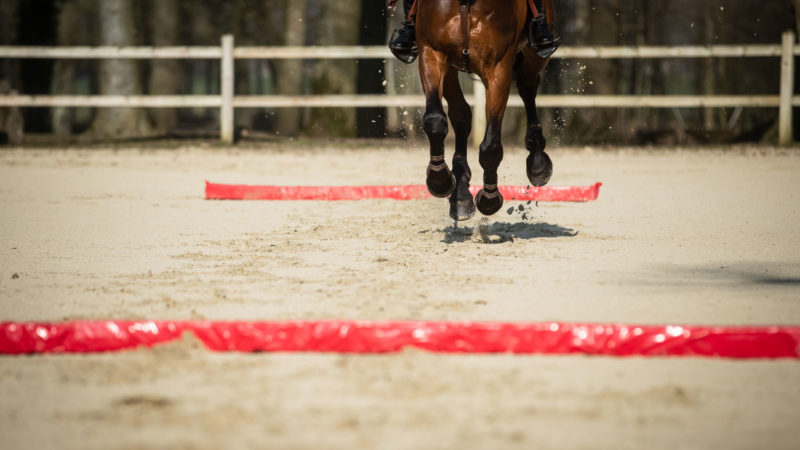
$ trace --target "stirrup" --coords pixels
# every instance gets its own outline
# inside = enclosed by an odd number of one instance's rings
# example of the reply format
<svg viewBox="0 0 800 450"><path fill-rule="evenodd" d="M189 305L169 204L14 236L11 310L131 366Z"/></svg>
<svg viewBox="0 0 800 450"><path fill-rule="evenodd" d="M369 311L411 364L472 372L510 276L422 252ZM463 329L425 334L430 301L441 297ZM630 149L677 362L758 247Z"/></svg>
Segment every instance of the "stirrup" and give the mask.
<svg viewBox="0 0 800 450"><path fill-rule="evenodd" d="M410 49L406 50L402 50L393 48L391 44L394 43L397 39L401 30L402 29L395 29L390 38L389 43L389 48L392 54L398 59L404 63L409 64L413 63L417 59L418 55L418 48L415 40Z"/></svg>
<svg viewBox="0 0 800 450"><path fill-rule="evenodd" d="M528 34L529 42L531 46L540 58L548 58L555 52L560 45L561 39L556 29L555 34L549 30L544 14L533 18L530 22L528 28Z"/></svg>

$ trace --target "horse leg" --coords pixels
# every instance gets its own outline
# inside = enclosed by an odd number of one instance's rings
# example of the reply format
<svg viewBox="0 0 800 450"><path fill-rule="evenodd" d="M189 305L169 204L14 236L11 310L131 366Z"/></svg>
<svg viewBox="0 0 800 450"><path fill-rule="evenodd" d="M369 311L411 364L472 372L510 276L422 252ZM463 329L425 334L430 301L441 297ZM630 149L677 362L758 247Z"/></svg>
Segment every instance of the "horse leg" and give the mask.
<svg viewBox="0 0 800 450"><path fill-rule="evenodd" d="M498 179L497 170L503 157L503 149L501 138L502 122L509 94L515 55L512 51L508 53L483 80L486 85L486 107L487 127L485 136L480 146L479 161L484 170L484 187L477 193L475 198L478 210L485 215L492 215L501 209L503 202L503 198L498 188Z"/></svg>
<svg viewBox="0 0 800 450"><path fill-rule="evenodd" d="M526 148L530 153L526 161L526 173L532 185L537 186L543 186L548 183L552 174L553 165L551 160L545 152L546 142L536 108L535 100L540 81L540 72L548 62L534 55L531 50L525 49L519 56L516 68L516 74L518 90L525 107L527 118L527 129L525 141Z"/></svg>
<svg viewBox="0 0 800 450"><path fill-rule="evenodd" d="M448 131L447 119L442 103L442 91L444 76L447 69L446 59L444 55L428 47L424 47L420 53L419 71L426 99L426 108L423 118L423 128L429 140L430 148L430 159L426 174L426 184L429 191L434 197L447 198L455 189L456 181L445 161L444 150L444 141Z"/></svg>
<svg viewBox="0 0 800 450"><path fill-rule="evenodd" d="M453 173L456 179L455 189L450 198L450 210L449 214L452 219L461 221L470 219L474 215L475 205L472 195L469 190L469 185L471 178L471 172L467 160L467 152L468 138L471 132L472 113L469 105L465 99L459 83L457 69L449 67L445 76L443 94L448 103L448 114L455 133L455 153L452 161Z"/></svg>

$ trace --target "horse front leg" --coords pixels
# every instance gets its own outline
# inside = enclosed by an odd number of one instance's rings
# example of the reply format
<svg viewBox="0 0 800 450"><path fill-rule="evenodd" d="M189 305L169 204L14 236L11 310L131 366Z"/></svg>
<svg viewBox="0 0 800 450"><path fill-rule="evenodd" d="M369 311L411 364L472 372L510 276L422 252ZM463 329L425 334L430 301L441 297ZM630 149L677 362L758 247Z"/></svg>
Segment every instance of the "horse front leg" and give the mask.
<svg viewBox="0 0 800 450"><path fill-rule="evenodd" d="M454 191L450 197L450 208L449 215L453 220L462 221L470 219L475 214L475 204L469 187L472 174L467 159L467 153L468 139L471 132L472 120L472 115L470 107L463 94L458 79L458 71L450 66L445 76L444 85L444 97L448 103L448 114L455 133L455 151L452 162L453 171L456 181L456 185Z"/></svg>
<svg viewBox="0 0 800 450"><path fill-rule="evenodd" d="M429 191L434 197L447 198L455 189L456 181L445 160L444 151L444 143L448 130L447 118L442 103L442 90L444 77L447 66L445 56L429 47L425 47L420 50L419 70L424 92L426 97L426 108L423 118L423 129L429 139L430 151L430 160L426 172L426 184Z"/></svg>
<svg viewBox="0 0 800 450"><path fill-rule="evenodd" d="M498 188L498 177L497 170L503 158L503 146L501 140L502 123L510 90L513 55L503 59L484 80L486 87L486 107L487 127L484 139L480 146L479 161L484 171L484 186L476 195L475 199L478 210L485 215L493 215L502 208L504 200Z"/></svg>
<svg viewBox="0 0 800 450"><path fill-rule="evenodd" d="M526 49L519 56L523 60L517 65L516 74L518 91L523 101L527 117L527 128L525 140L526 148L530 153L526 161L526 174L532 185L537 186L543 186L548 183L552 175L553 165L551 160L545 151L546 143L541 123L538 117L535 100L540 82L540 73L548 61L542 59L533 54L532 50Z"/></svg>

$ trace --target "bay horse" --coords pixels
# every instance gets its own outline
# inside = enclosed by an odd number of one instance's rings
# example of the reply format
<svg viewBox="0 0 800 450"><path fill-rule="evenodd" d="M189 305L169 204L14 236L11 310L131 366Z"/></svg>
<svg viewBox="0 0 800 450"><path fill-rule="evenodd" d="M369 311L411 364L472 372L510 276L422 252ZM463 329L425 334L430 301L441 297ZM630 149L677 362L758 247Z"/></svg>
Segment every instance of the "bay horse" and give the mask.
<svg viewBox="0 0 800 450"><path fill-rule="evenodd" d="M531 13L530 0L417 0L416 29L419 54L419 72L426 99L423 127L430 144L430 160L426 173L426 184L430 193L439 198L450 198L450 217L457 221L470 219L477 209L484 215L492 215L501 209L504 200L497 186L498 180L497 169L503 157L501 137L502 123L512 82L514 77L526 110L527 122L525 145L530 153L526 162L526 174L533 186L544 186L552 175L552 163L545 151L546 142L536 110L535 99L540 81L540 73L548 62L550 56L542 57L530 46L527 31ZM483 169L483 187L473 199L469 189L471 172L467 159L467 144L471 129L472 113L459 84L458 71L474 73L486 86L486 111L487 125L484 138L479 147L479 162ZM445 160L444 143L448 130L448 116L455 132L455 149L451 171ZM551 0L545 0L544 7L551 31L555 13ZM448 101L448 114L443 109L442 96Z"/></svg>

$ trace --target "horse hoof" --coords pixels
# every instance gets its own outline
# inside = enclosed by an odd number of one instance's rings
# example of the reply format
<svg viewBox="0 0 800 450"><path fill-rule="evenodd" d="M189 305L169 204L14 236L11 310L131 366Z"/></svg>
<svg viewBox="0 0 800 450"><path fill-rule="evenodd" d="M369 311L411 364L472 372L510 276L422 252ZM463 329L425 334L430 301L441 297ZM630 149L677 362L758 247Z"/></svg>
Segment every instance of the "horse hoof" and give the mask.
<svg viewBox="0 0 800 450"><path fill-rule="evenodd" d="M544 151L540 152L531 152L527 158L526 163L526 173L531 184L538 187L546 185L549 181L552 175L553 165L551 159Z"/></svg>
<svg viewBox="0 0 800 450"><path fill-rule="evenodd" d="M466 198L457 199L454 193L450 198L450 207L449 214L450 218L456 221L465 221L471 219L474 215L476 209L474 201L470 193Z"/></svg>
<svg viewBox="0 0 800 450"><path fill-rule="evenodd" d="M486 189L482 189L475 195L475 202L479 211L486 216L491 216L501 209L504 201L502 195L498 189L493 192L486 192Z"/></svg>
<svg viewBox="0 0 800 450"><path fill-rule="evenodd" d="M443 163L436 165L429 163L426 176L426 185L428 190L434 197L441 198L446 198L450 196L454 190L456 185L456 178L447 166L447 164L443 162Z"/></svg>

